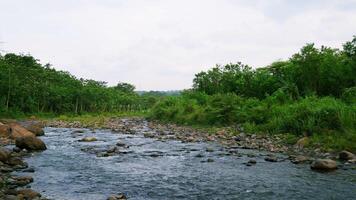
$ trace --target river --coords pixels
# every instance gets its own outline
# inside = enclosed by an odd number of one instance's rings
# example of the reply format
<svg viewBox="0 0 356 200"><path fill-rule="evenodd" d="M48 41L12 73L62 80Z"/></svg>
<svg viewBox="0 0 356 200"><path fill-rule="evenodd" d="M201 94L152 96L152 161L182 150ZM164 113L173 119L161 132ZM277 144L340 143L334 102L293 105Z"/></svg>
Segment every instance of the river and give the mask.
<svg viewBox="0 0 356 200"><path fill-rule="evenodd" d="M287 160L280 162L267 162L263 160L267 153L251 150L237 149L238 153L232 149L225 148L216 143L183 143L175 140L161 141L151 138L146 138L140 133L132 135L113 133L109 130L96 130L82 129L85 133L73 134L76 129L60 128L45 128L45 136L41 137L48 147L47 151L35 153L26 159L30 167L35 168L35 173L30 174L35 180L31 185L31 187L50 199L67 200L95 200L106 199L110 194L123 193L130 199L144 200L151 199L246 199L343 199L356 199L356 171L340 169L332 172L322 173L310 170L309 165L296 165ZM130 146L129 148L119 147L119 153L108 157L98 157L96 153L115 146L118 141ZM95 136L99 141L91 142L78 142L85 136ZM243 164L253 159L258 163L250 167ZM283 155L276 155L281 159L287 157Z"/></svg>

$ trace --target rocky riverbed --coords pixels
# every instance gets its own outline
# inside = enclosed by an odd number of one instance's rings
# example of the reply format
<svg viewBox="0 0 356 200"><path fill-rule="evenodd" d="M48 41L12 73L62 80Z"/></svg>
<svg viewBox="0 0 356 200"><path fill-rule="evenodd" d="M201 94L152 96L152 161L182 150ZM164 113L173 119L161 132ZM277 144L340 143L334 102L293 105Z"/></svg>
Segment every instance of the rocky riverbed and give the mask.
<svg viewBox="0 0 356 200"><path fill-rule="evenodd" d="M248 198L253 199L299 198L308 199L324 199L331 195L337 198L348 199L356 195L353 189L356 180L355 165L355 157L351 152L343 151L339 155L303 149L300 144L292 146L284 146L279 137L245 134L241 129L239 134L231 134L227 128L212 134L186 127L147 121L141 118L130 118L126 119L112 118L100 124L82 124L78 122L48 121L39 126L33 121L16 123L36 135L46 144L44 148L42 143L37 141L36 149L26 143L36 140L37 136L24 140L12 138L20 131L8 130L0 125L0 130L7 130L11 137L2 137L2 142L6 147L7 160L0 164L2 171L0 182L4 185L0 192L1 197L9 199L46 199L34 190L52 199L135 199L166 199L167 197L185 199L207 198L220 199ZM24 165L15 165L15 161L8 161L9 157ZM332 171L325 174L312 170ZM334 181L339 183L340 187L333 188ZM320 192L319 196L312 198L316 192ZM51 127L43 131L42 126ZM16 135L21 138L23 134ZM330 191L324 191L326 187Z"/></svg>

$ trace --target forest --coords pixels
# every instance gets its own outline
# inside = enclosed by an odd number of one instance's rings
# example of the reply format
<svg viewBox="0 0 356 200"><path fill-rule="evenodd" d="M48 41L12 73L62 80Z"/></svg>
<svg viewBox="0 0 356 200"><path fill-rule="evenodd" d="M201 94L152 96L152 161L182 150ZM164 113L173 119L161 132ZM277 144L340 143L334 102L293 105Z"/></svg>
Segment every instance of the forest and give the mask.
<svg viewBox="0 0 356 200"><path fill-rule="evenodd" d="M310 136L316 146L321 145L326 148L335 149L345 149L356 150L356 36L352 41L346 42L341 50L327 47L316 48L314 44L308 44L286 61L277 61L268 66L255 69L241 63L229 64L222 66L218 65L209 70L196 74L193 83L193 89L185 90L179 97L169 97L157 102L150 113L149 118L188 125L217 126L236 126L243 127L245 131L254 133L259 132L273 134L284 134L292 144L302 136Z"/></svg>
<svg viewBox="0 0 356 200"><path fill-rule="evenodd" d="M21 115L30 115L43 113L80 115L84 113L110 113L138 111L146 111L145 116L150 119L165 122L196 126L236 126L243 127L246 132L259 132L271 134L285 134L293 143L298 138L305 136L311 136L316 143L322 143L328 148L344 148L355 150L356 138L356 36L351 41L344 43L341 50L323 46L318 48L313 44L306 44L300 51L284 61L276 61L268 66L255 69L240 62L223 65L217 65L209 70L197 73L194 78L192 88L179 92L166 93L154 92L135 92L135 86L128 83L119 82L116 86L108 86L106 82L77 78L68 72L56 70L49 64L44 65L30 55L8 53L0 56L0 116L5 117L15 117Z"/></svg>
<svg viewBox="0 0 356 200"><path fill-rule="evenodd" d="M144 110L153 105L156 101L157 93L146 93L139 96L135 91L135 86L127 83L120 82L115 86L109 87L106 82L77 78L68 72L60 71L53 68L50 64L42 65L39 61L29 55L20 55L9 53L0 57L0 112L2 116L17 116L23 114L28 114L51 113L57 114L66 113L80 114L88 112L116 112L125 111Z"/></svg>

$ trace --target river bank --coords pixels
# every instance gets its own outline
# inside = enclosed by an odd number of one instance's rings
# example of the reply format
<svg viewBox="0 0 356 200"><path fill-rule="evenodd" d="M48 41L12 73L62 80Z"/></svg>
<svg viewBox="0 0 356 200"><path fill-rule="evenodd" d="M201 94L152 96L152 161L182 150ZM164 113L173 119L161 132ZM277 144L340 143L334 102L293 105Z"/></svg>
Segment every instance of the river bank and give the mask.
<svg viewBox="0 0 356 200"><path fill-rule="evenodd" d="M36 171L24 161L24 158L31 156L33 152L46 150L46 146L43 141L36 136L41 136L44 134L43 129L43 123L38 121L18 122L15 120L0 120L0 173L1 171L0 180L0 199L9 200L21 200L25 199L46 200L46 198L42 197L40 193L33 190L28 186L34 181L34 178L30 175ZM17 175L13 173L24 173L24 175Z"/></svg>

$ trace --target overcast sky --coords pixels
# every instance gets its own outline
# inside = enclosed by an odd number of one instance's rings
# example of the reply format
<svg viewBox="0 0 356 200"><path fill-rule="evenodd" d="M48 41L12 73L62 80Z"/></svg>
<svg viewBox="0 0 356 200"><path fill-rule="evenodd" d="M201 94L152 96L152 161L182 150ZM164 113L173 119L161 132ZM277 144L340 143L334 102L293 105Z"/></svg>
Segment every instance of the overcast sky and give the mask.
<svg viewBox="0 0 356 200"><path fill-rule="evenodd" d="M138 90L169 90L190 88L195 73L205 70L215 65L240 61L253 67L261 67L279 59L287 59L305 44L311 42L321 45L336 47L349 40L356 34L356 0L161 0L6 0L0 0L0 42L0 49L7 52L28 53L41 60L42 63L51 63L57 69L68 71L78 77L107 81L111 86L120 81L134 84Z"/></svg>

